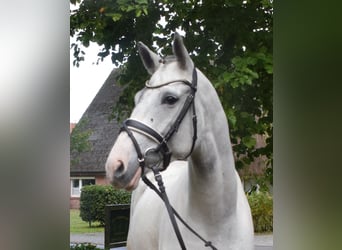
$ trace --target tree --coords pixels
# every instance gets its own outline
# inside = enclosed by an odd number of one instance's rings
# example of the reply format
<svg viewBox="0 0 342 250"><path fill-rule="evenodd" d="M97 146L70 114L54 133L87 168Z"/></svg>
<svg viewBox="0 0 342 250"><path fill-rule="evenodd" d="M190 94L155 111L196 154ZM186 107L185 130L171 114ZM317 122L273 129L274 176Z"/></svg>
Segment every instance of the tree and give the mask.
<svg viewBox="0 0 342 250"><path fill-rule="evenodd" d="M80 121L73 130L70 136L70 154L74 156L74 157L71 162L71 164L77 164L79 161L79 155L80 153L89 151L91 149L91 145L88 139L91 133L91 131L89 130L85 130L86 124L87 126L88 120L84 118L80 120Z"/></svg>
<svg viewBox="0 0 342 250"><path fill-rule="evenodd" d="M219 95L228 119L233 148L237 158L236 168L240 169L249 165L254 158L260 156L266 156L268 160L268 168L266 172L272 182L273 136L273 109L272 105L273 51L272 29L273 23L273 0L204 0L200 1L192 0L173 1L169 0L154 1L142 0L123 0L111 1L107 0L89 1L70 0L72 4L79 3L79 8L71 12L70 23L70 36L75 37L77 41L70 46L74 52L74 65L78 66L84 58L85 53L81 46L87 47L91 41L103 47L98 53L99 61L110 55L113 62L116 66L121 66L122 70L118 83L127 86L120 98L119 104L113 109L113 117L121 117L128 113L133 106L134 93L142 87L142 83L148 78L137 52L136 41L141 41L153 48L162 56L170 54L172 35L175 30L179 29L185 32L185 44L196 66L211 80ZM262 135L266 140L266 147L256 148L255 135Z"/></svg>

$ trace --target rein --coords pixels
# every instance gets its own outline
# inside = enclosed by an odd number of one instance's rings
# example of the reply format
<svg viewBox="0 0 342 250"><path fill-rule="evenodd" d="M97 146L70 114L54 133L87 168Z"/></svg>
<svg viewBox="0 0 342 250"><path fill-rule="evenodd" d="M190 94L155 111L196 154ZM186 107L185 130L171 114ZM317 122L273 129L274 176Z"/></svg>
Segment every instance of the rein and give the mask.
<svg viewBox="0 0 342 250"><path fill-rule="evenodd" d="M194 67L192 75L192 82L185 80L177 80L161 84L156 86L151 86L147 81L146 86L148 88L157 88L176 82L182 82L191 88L191 92L186 99L182 109L170 129L164 137L156 131L142 122L132 119L128 119L124 121L120 131L125 131L132 141L137 153L139 165L142 169L142 179L146 185L152 189L164 202L176 235L182 250L186 250L185 244L175 218L176 217L182 222L185 227L205 243L205 247L210 247L214 250L217 250L210 241L207 241L202 237L184 221L174 208L170 204L160 172L165 170L170 163L172 153L168 148L167 143L174 133L178 131L180 125L191 106L192 106L193 114L192 118L193 122L193 139L191 148L188 154L182 159L184 160L192 154L197 138L197 119L194 100L197 89L197 73ZM148 148L143 154L136 139L131 131L134 131L144 135L159 143L156 148ZM145 176L145 167L150 168L153 172L156 181L158 185L159 189Z"/></svg>

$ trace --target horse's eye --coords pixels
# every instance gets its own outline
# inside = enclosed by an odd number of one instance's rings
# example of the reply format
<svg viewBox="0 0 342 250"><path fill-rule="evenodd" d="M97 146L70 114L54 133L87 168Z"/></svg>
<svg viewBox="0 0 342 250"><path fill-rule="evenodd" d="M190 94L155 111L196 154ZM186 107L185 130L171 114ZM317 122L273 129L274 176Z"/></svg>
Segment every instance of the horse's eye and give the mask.
<svg viewBox="0 0 342 250"><path fill-rule="evenodd" d="M178 98L174 96L170 95L169 95L165 97L162 102L164 104L172 105L176 103L178 100Z"/></svg>

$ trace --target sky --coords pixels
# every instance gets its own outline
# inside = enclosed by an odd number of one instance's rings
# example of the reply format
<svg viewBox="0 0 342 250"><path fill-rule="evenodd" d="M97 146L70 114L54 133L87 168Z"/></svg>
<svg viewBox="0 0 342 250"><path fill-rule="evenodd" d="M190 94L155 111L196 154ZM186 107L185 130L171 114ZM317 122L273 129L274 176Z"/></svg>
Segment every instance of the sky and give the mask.
<svg viewBox="0 0 342 250"><path fill-rule="evenodd" d="M96 65L97 58L97 54L100 50L99 46L94 43L90 43L89 48L82 48L85 52L85 61L80 62L79 67L73 66L73 54L71 49L70 52L70 123L77 123L80 119L87 108L111 72L114 67L109 56L104 59L104 61ZM70 10L78 9L78 3L76 6L71 4L70 5ZM70 45L75 42L75 38L70 38Z"/></svg>
<svg viewBox="0 0 342 250"><path fill-rule="evenodd" d="M104 61L99 63L99 65L96 65L97 55L99 49L98 45L94 44L90 44L90 46L85 49L86 54L85 57L85 61L80 62L80 67L73 66L73 54L71 49L70 54L70 122L77 123L101 87L111 72L114 67L109 56L104 59Z"/></svg>

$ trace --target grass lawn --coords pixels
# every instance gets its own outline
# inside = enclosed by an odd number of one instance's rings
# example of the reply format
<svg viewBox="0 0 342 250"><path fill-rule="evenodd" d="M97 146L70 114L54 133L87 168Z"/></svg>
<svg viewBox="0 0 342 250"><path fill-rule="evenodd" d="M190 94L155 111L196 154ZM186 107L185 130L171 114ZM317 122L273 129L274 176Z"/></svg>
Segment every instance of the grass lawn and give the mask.
<svg viewBox="0 0 342 250"><path fill-rule="evenodd" d="M80 211L77 209L70 209L70 233L89 233L100 232L104 232L104 227L100 226L100 223L98 222L92 222L91 225L93 226L89 227L89 222L85 222L79 217Z"/></svg>

